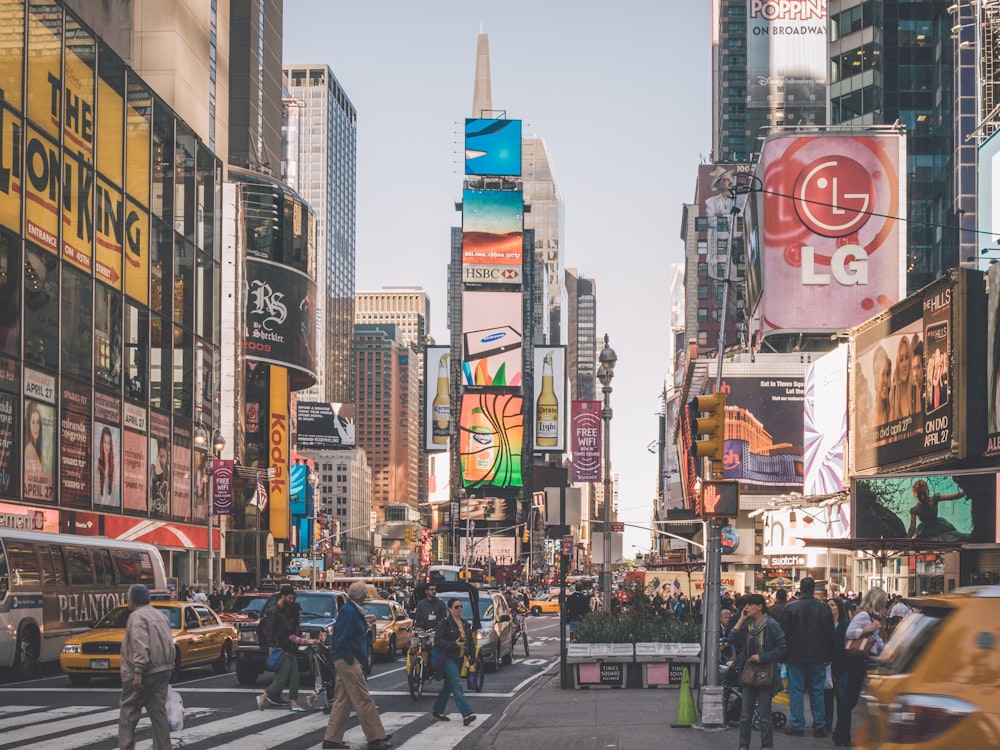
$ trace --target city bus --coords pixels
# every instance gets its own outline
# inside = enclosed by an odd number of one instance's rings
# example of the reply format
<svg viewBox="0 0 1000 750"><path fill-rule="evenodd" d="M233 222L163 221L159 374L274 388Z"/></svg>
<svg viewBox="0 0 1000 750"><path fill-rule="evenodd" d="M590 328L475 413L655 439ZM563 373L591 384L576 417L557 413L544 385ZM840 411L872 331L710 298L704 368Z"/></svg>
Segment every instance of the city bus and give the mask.
<svg viewBox="0 0 1000 750"><path fill-rule="evenodd" d="M31 678L40 662L56 661L68 637L90 629L106 612L126 601L129 586L135 582L149 586L153 598L169 598L165 569L159 550L150 544L97 537L23 531L0 528L0 668L12 669L23 678Z"/></svg>

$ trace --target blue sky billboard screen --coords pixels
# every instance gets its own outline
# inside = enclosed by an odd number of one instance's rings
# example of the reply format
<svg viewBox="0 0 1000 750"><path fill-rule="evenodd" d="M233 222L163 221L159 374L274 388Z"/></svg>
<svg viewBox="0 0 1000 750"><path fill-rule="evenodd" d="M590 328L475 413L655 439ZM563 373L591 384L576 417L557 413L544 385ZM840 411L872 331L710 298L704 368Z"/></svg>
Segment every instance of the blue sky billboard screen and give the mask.
<svg viewBox="0 0 1000 750"><path fill-rule="evenodd" d="M465 175L514 176L521 176L522 120L490 119L470 119L465 122Z"/></svg>
<svg viewBox="0 0 1000 750"><path fill-rule="evenodd" d="M463 235L463 265L486 265L521 266L523 249L523 196L521 191L479 190L464 190L463 195L462 225Z"/></svg>

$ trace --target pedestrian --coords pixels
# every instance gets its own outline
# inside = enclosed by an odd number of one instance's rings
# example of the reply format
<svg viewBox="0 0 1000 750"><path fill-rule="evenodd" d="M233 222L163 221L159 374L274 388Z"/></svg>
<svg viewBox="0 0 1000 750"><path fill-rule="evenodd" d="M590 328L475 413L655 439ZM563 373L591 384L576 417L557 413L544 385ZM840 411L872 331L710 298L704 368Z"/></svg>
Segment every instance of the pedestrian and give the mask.
<svg viewBox="0 0 1000 750"><path fill-rule="evenodd" d="M293 712L305 712L305 708L299 705L297 698L300 678L297 656L299 645L311 645L315 640L299 635L299 614L301 610L296 601L296 591L291 585L285 584L281 588L275 605L266 616L266 642L270 648L279 648L285 653L272 681L263 694L255 697L257 708L262 711L266 705L283 706L282 693L287 685L289 693L289 709Z"/></svg>
<svg viewBox="0 0 1000 750"><path fill-rule="evenodd" d="M787 590L780 588L774 593L774 603L768 607L769 616L781 623L783 620L783 613L787 604L788 594Z"/></svg>
<svg viewBox="0 0 1000 750"><path fill-rule="evenodd" d="M339 610L333 632L331 650L336 677L334 695L322 747L345 750L351 746L342 741L351 710L356 713L368 743L368 750L387 750L391 745L379 716L377 708L369 693L367 682L361 665L367 662L366 614L362 606L367 597L367 585L359 581L351 584L348 590L348 601Z"/></svg>
<svg viewBox="0 0 1000 750"><path fill-rule="evenodd" d="M741 686L742 703L740 721L739 750L749 750L750 746L755 704L757 705L760 724L762 750L773 748L773 730L771 704L773 695L780 690L781 683L778 663L785 653L786 643L785 636L779 623L768 615L765 599L762 595L754 593L747 596L740 616L727 639L740 653L742 666L749 662L774 665L772 684L758 688Z"/></svg>
<svg viewBox="0 0 1000 750"><path fill-rule="evenodd" d="M444 681L433 705L432 716L439 721L450 721L449 717L445 713L449 696L454 696L456 706L463 716L463 724L468 725L476 720L476 716L464 695L460 674L463 662L467 658L473 662L475 658L473 633L471 623L462 618L463 605L461 599L451 598L447 605L450 616L445 619L438 625L434 643L445 650Z"/></svg>
<svg viewBox="0 0 1000 750"><path fill-rule="evenodd" d="M166 714L166 700L170 677L174 662L174 644L169 622L164 614L150 606L150 591L144 584L132 584L127 595L128 617L120 653L120 671L122 684L119 725L119 750L132 750L135 746L135 730L144 707L152 725L152 750L171 750L170 732Z"/></svg>
<svg viewBox="0 0 1000 750"><path fill-rule="evenodd" d="M566 618L569 624L570 634L571 640L576 640L583 618L590 613L592 604L590 599L583 592L581 585L578 583L574 585L574 591L566 600Z"/></svg>
<svg viewBox="0 0 1000 750"><path fill-rule="evenodd" d="M203 592L201 586L197 586L191 600L195 603L204 605L208 606L208 599L207 595Z"/></svg>
<svg viewBox="0 0 1000 750"><path fill-rule="evenodd" d="M837 723L833 735L834 745L840 747L851 747L851 715L858 702L867 673L868 663L868 656L876 656L880 654L885 645L882 630L882 624L887 601L886 591L878 587L873 587L863 597L857 611L845 630L845 640L851 640L866 637L874 637L874 646L868 655L857 655L846 653L847 681L844 700L837 706Z"/></svg>
<svg viewBox="0 0 1000 750"><path fill-rule="evenodd" d="M414 629L436 630L439 624L447 618L448 614L446 604L437 597L437 586L433 583L428 583L425 588L425 596L417 602L414 612ZM413 639L413 647L415 648L417 640Z"/></svg>
<svg viewBox="0 0 1000 750"><path fill-rule="evenodd" d="M815 581L810 577L805 577L800 580L799 598L788 603L785 607L781 624L785 633L787 649L785 659L787 665L790 711L789 726L784 729L785 733L794 736L805 736L804 698L808 692L813 721L813 737L828 737L823 693L826 671L825 665L831 660L833 641L833 619L829 606L814 597Z"/></svg>
<svg viewBox="0 0 1000 750"><path fill-rule="evenodd" d="M844 605L842 601L835 597L826 601L834 620L834 631L831 661L829 665L832 687L824 690L824 698L827 730L831 731L834 727L835 705L839 705L846 699L847 675L847 658L845 650L845 635L849 619Z"/></svg>

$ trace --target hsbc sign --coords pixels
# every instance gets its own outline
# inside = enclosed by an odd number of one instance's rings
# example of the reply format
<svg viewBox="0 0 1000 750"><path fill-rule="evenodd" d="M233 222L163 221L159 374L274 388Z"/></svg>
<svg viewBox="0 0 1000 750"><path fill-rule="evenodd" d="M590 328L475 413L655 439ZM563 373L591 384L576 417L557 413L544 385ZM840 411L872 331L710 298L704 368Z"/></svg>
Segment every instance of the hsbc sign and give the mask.
<svg viewBox="0 0 1000 750"><path fill-rule="evenodd" d="M486 283L519 285L522 281L522 270L520 266L500 265L473 265L465 264L463 268L463 283Z"/></svg>

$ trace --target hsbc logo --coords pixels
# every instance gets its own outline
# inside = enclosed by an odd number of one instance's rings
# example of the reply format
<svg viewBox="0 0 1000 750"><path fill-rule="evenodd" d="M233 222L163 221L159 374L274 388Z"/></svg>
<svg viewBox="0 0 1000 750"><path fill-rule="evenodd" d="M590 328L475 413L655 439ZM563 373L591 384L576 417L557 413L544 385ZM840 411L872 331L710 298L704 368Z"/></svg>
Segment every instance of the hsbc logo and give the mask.
<svg viewBox="0 0 1000 750"><path fill-rule="evenodd" d="M468 282L520 284L521 279L521 271L520 267L501 266L464 265L463 270L463 281Z"/></svg>

